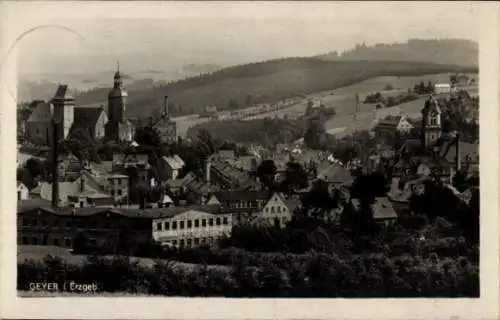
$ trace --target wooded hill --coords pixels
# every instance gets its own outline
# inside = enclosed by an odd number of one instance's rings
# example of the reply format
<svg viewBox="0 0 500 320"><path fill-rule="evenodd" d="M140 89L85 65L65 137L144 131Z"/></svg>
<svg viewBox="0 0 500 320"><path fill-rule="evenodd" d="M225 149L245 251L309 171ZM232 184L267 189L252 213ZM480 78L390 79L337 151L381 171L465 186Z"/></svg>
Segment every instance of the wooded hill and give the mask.
<svg viewBox="0 0 500 320"><path fill-rule="evenodd" d="M478 66L478 43L463 39L412 39L405 43L385 44L381 43L370 46L363 44L359 44L352 49L341 52L333 52L317 57L326 60L365 60L388 61L430 62L440 64L454 64L464 66Z"/></svg>
<svg viewBox="0 0 500 320"><path fill-rule="evenodd" d="M129 98L127 113L131 116L144 117L159 112L161 108L162 96L168 95L173 105L171 109L173 115L180 115L201 112L206 105L216 105L218 110L229 109L238 109L244 107L246 103L273 102L293 96L309 94L316 92L333 89L354 84L373 77L382 76L417 76L427 74L461 72L477 72L477 68L446 64L437 64L425 62L348 60L344 61L329 61L317 58L288 58L236 66L169 83L165 85L157 85L148 89L135 90L129 89ZM93 104L105 101L109 88L100 88L75 95L77 105Z"/></svg>

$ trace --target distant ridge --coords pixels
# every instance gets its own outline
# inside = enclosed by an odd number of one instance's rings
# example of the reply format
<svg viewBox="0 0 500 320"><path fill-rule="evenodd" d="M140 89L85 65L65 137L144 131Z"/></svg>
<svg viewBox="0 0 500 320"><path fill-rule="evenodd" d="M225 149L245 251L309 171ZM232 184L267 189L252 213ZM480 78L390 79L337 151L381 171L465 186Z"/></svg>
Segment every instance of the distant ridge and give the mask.
<svg viewBox="0 0 500 320"><path fill-rule="evenodd" d="M171 109L172 115L200 113L206 105L215 105L218 110L237 109L245 107L248 103L274 102L293 96L310 94L321 91L330 90L355 84L368 79L380 76L417 76L429 74L461 72L472 73L478 72L477 61L477 44L471 41L461 39L427 40L414 39L402 44L378 44L373 46L359 45L342 53L330 53L318 56L302 58L292 57L232 66L175 81L162 80L157 78L126 85L129 95L127 110L130 116L146 117L160 110L164 95L168 94L175 107ZM83 92L74 93L76 105L87 105L105 102L109 89L101 87ZM194 64L183 66L188 69L200 67ZM204 65L208 68L214 68L214 65Z"/></svg>
<svg viewBox="0 0 500 320"><path fill-rule="evenodd" d="M405 43L385 44L381 43L370 46L359 44L352 49L344 52L330 52L316 57L326 60L356 60L397 61L420 62L428 62L440 64L452 64L462 66L478 66L478 43L464 39L411 39Z"/></svg>

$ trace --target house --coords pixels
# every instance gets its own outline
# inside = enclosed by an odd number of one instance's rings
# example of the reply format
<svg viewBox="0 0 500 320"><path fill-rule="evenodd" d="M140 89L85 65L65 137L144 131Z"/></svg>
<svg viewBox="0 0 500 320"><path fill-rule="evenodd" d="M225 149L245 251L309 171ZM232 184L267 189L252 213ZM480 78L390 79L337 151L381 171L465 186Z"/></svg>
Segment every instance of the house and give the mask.
<svg viewBox="0 0 500 320"><path fill-rule="evenodd" d="M439 83L434 85L434 93L437 94L451 94L452 92L452 88L451 84L445 83Z"/></svg>
<svg viewBox="0 0 500 320"><path fill-rule="evenodd" d="M339 165L329 164L321 169L317 175L317 179L321 179L327 182L331 186L350 184L354 179L349 171L345 168Z"/></svg>
<svg viewBox="0 0 500 320"><path fill-rule="evenodd" d="M408 118L407 116L392 116L382 120L380 120L374 129L376 137L383 138L385 137L390 138L394 137L397 133L402 134L406 134L410 132L414 127L414 126Z"/></svg>
<svg viewBox="0 0 500 320"><path fill-rule="evenodd" d="M386 227L392 224L397 220L398 216L390 200L386 197L377 197L372 205L372 210L374 222L378 224ZM350 199L356 211L358 211L362 208L359 199Z"/></svg>
<svg viewBox="0 0 500 320"><path fill-rule="evenodd" d="M235 151L233 150L221 150L217 153L217 157L224 160L225 159L234 159L236 158Z"/></svg>
<svg viewBox="0 0 500 320"><path fill-rule="evenodd" d="M155 123L154 127L157 131L159 134L161 141L168 144L171 144L176 142L178 137L177 134L177 123L169 118L162 118L156 123Z"/></svg>
<svg viewBox="0 0 500 320"><path fill-rule="evenodd" d="M261 210L261 214L256 218L254 223L268 225L276 227L283 227L292 219L294 210L300 205L300 201L295 199L287 200L282 194L278 193L274 193Z"/></svg>
<svg viewBox="0 0 500 320"><path fill-rule="evenodd" d="M469 87L470 83L470 79L468 75L464 74L457 74L456 77L455 88L456 86L457 90L465 90Z"/></svg>
<svg viewBox="0 0 500 320"><path fill-rule="evenodd" d="M173 247L186 248L196 247L202 245L210 245L214 244L219 240L230 235L232 228L231 214L220 212L220 207L216 206L196 206L194 207L183 207L169 208L163 211L160 217L154 219L152 223L153 227L153 239L161 244Z"/></svg>
<svg viewBox="0 0 500 320"><path fill-rule="evenodd" d="M173 155L175 156L163 156L161 159L161 164L163 171L165 174L167 180L176 180L180 172L180 171L185 165L184 161L177 155Z"/></svg>
<svg viewBox="0 0 500 320"><path fill-rule="evenodd" d="M113 160L112 171L115 172L125 173L133 168L136 170L137 177L140 182L144 182L150 185L150 180L148 171L150 168L149 162L149 158L147 154L139 153L130 153L125 155L123 154L113 154Z"/></svg>
<svg viewBox="0 0 500 320"><path fill-rule="evenodd" d="M209 172L208 181L214 185L220 186L222 189L235 190L252 190L260 188L260 184L254 179L254 176L247 172L233 167L230 163L223 161L219 161L216 160L212 161L208 161L207 166L206 172Z"/></svg>
<svg viewBox="0 0 500 320"><path fill-rule="evenodd" d="M74 121L70 133L70 135L77 130L85 130L89 133L92 138L99 139L105 137L105 126L108 121L108 118L103 105L99 107L82 107L74 109Z"/></svg>
<svg viewBox="0 0 500 320"><path fill-rule="evenodd" d="M102 206L110 206L114 205L114 201L112 197L100 191L89 186L86 182L87 180L83 174L79 179L71 182L58 182L58 204L61 206L84 207L91 206L89 207ZM52 183L43 182L29 192L30 199L41 199L49 201L52 201L52 190L53 186Z"/></svg>
<svg viewBox="0 0 500 320"><path fill-rule="evenodd" d="M28 200L29 198L29 191L27 187L23 183L18 181L17 184L17 199L18 201L23 200Z"/></svg>
<svg viewBox="0 0 500 320"><path fill-rule="evenodd" d="M105 175L101 178L105 180L105 192L118 201L121 199L127 198L129 193L129 177L126 175L115 173Z"/></svg>
<svg viewBox="0 0 500 320"><path fill-rule="evenodd" d="M153 239L151 229L152 219L162 216L162 209L150 209L142 210L92 207L76 208L53 208L47 200L26 200L18 202L17 217L18 243L26 245L50 245L74 248L77 241L90 246L114 248L127 247L133 244L147 243Z"/></svg>
<svg viewBox="0 0 500 320"><path fill-rule="evenodd" d="M261 210L269 198L269 191L221 191L219 192L215 192L211 195L206 203L213 205L217 204L222 206L223 208L232 209L240 208L243 209L256 209Z"/></svg>

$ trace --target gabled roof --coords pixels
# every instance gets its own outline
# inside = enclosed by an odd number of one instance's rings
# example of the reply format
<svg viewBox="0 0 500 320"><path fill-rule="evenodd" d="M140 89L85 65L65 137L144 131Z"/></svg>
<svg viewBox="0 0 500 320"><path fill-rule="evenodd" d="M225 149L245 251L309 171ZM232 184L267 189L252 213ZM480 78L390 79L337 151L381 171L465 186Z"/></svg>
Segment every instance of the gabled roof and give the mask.
<svg viewBox="0 0 500 320"><path fill-rule="evenodd" d="M101 192L92 188L87 184L84 185L84 192L80 192L80 179L72 182L59 182L59 200L61 205L68 203L68 197L86 196L102 194ZM52 183L44 182L30 191L29 194L33 196L37 196L43 199L50 201L52 198Z"/></svg>
<svg viewBox="0 0 500 320"><path fill-rule="evenodd" d="M220 150L218 153L219 156L226 158L233 158L235 157L235 153L234 150Z"/></svg>
<svg viewBox="0 0 500 320"><path fill-rule="evenodd" d="M102 114L105 114L103 107L78 107L74 109L74 120L72 129L77 128L87 129L96 126L97 122Z"/></svg>
<svg viewBox="0 0 500 320"><path fill-rule="evenodd" d="M178 163L183 166L185 166L185 162L183 160L179 155L175 154L173 157L176 161Z"/></svg>
<svg viewBox="0 0 500 320"><path fill-rule="evenodd" d="M171 157L163 156L162 159L174 170L179 170L185 165L184 161L178 156L177 155L173 156L169 156Z"/></svg>
<svg viewBox="0 0 500 320"><path fill-rule="evenodd" d="M69 89L69 86L67 85L59 85L53 98L55 100L74 100L74 98Z"/></svg>
<svg viewBox="0 0 500 320"><path fill-rule="evenodd" d="M433 111L439 113L437 114L441 114L441 108L440 108L438 100L435 98L436 97L430 96L428 100L426 100L424 107L421 112L425 115Z"/></svg>
<svg viewBox="0 0 500 320"><path fill-rule="evenodd" d="M390 200L386 197L379 197L375 199L372 207L373 209L373 219L377 220L388 219L396 219L398 216ZM356 210L359 210L360 206L360 202L359 199L352 199L352 203Z"/></svg>
<svg viewBox="0 0 500 320"><path fill-rule="evenodd" d="M22 187L27 188L25 184L20 181L17 181L17 188L24 188Z"/></svg>
<svg viewBox="0 0 500 320"><path fill-rule="evenodd" d="M299 199L295 199L291 198L284 201L285 204L288 208L290 213L293 213L297 207L299 207L301 205L301 201Z"/></svg>
<svg viewBox="0 0 500 320"><path fill-rule="evenodd" d="M329 182L347 183L353 181L353 178L351 174L346 168L336 165L330 165L324 169L318 174L317 178L322 179Z"/></svg>

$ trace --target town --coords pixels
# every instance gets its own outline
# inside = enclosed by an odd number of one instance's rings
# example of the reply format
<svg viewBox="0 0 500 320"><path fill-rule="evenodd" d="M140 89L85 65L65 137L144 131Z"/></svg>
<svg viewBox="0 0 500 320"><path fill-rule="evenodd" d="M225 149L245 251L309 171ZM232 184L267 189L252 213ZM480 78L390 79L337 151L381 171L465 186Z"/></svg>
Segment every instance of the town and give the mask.
<svg viewBox="0 0 500 320"><path fill-rule="evenodd" d="M359 108L372 108L373 116L366 127L359 127L341 137L324 128L324 122L336 117L335 110L325 107L319 98L292 97L275 104L258 104L232 112L218 111L216 106L206 106L204 114L192 115L215 123L232 120L247 122L265 118L266 112L284 110L300 102L304 105L302 112L283 119L307 122L306 135L288 143L262 144L218 141L206 130L199 130L195 136L179 136L177 122L169 114L169 94L165 92L163 105L157 105L159 116L140 119L127 117L127 94L118 66L105 106L76 106L70 84L60 84L50 101L37 101L21 111L18 121L17 241L21 251L44 247L48 255L76 256L113 255L172 260L193 265L231 265L242 272L244 262L257 267L274 253L283 255L287 264L306 259L309 248L320 254L309 267L322 270L320 264L337 265L344 272L336 259L343 258L353 262L363 253L396 257L405 252L427 260L440 259L457 273L464 274L465 284L450 284L443 278L437 289L427 286L421 294L478 295L473 268L477 264L479 228L479 138L477 80L465 74L451 74L447 83L417 83L404 94L386 99L380 92L364 97L356 95L352 124L361 122ZM357 285L341 284L335 289L324 289L319 271L308 270L304 276L283 273L276 265L284 264L276 259L269 276L278 278L274 289L268 284L260 291L249 284L240 284L241 293L224 291L222 282L215 285L216 291L205 290L205 295L263 295L282 295L356 295L377 296L377 288L353 289ZM400 279L405 285L385 288L389 294L416 295L423 285L402 278L409 270L401 267L392 275L380 275L381 279ZM417 115L388 113L394 105L424 97ZM369 277L370 266L357 277ZM326 257L321 253L334 253L338 258Z"/></svg>

